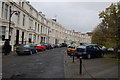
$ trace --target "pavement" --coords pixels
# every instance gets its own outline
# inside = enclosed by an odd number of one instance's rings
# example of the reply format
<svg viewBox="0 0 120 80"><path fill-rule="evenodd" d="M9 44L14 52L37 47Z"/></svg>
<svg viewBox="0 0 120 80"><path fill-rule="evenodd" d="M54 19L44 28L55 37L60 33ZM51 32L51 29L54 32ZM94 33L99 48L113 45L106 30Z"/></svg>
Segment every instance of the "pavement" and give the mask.
<svg viewBox="0 0 120 80"><path fill-rule="evenodd" d="M71 57L66 54L64 54L64 66L65 74L65 78L78 78L85 79L87 78L96 80L97 79L101 79L101 80L105 79L110 80L118 80L118 60L106 57L102 58L86 59L82 59L82 74L80 74L80 59L79 59L75 57L74 62L73 64L73 57Z"/></svg>

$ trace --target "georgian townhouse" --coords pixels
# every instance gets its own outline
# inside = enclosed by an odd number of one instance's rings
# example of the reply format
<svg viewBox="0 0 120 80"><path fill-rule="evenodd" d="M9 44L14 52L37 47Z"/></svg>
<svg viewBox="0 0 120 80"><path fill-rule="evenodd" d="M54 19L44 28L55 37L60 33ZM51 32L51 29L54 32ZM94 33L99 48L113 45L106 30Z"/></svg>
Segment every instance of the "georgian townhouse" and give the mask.
<svg viewBox="0 0 120 80"><path fill-rule="evenodd" d="M36 10L28 1L24 0L17 0L17 2L16 2L13 0L8 0L4 1L0 1L0 35L0 45L3 45L5 40L8 39L10 39L10 43L12 46L12 50L13 50L15 45L20 44L26 44L31 43L31 44L48 43L56 44L59 43L65 43L69 44L74 41L74 42L79 43L83 42L84 43L90 43L91 41L91 37L87 35L89 34L84 34L84 35L79 32L76 32L73 30L68 29L62 25L57 22L56 19L47 19L43 13L39 11ZM10 21L11 18L11 23Z"/></svg>
<svg viewBox="0 0 120 80"><path fill-rule="evenodd" d="M48 28L47 24L48 22L44 15L41 13L40 13L29 4L30 3L25 1L23 2L17 2L9 1L9 0L4 2L0 2L0 6L3 6L0 9L1 9L0 22L0 27L1 33L0 44L2 45L4 44L4 40L9 38L10 35L10 44L13 46L17 44L24 44L31 43L35 44L39 43L44 42L46 43L48 40ZM9 30L9 23L10 13L10 9L12 12L15 11L17 12L11 16L10 33Z"/></svg>

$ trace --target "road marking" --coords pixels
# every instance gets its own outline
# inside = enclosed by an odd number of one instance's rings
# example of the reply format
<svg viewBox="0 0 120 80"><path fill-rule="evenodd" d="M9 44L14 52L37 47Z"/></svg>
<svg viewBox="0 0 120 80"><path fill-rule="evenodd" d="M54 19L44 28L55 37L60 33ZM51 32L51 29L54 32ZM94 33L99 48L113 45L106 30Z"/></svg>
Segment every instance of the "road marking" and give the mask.
<svg viewBox="0 0 120 80"><path fill-rule="evenodd" d="M37 63L35 64L40 64L40 65L44 63Z"/></svg>

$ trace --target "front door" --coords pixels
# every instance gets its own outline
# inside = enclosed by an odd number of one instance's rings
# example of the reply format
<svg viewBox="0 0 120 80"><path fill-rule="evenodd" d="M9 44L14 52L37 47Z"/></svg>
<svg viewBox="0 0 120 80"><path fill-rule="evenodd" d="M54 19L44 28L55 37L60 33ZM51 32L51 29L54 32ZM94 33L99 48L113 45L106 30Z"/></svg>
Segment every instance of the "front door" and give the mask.
<svg viewBox="0 0 120 80"><path fill-rule="evenodd" d="M19 30L16 30L16 44L19 44Z"/></svg>
<svg viewBox="0 0 120 80"><path fill-rule="evenodd" d="M22 44L24 44L24 32L22 32Z"/></svg>

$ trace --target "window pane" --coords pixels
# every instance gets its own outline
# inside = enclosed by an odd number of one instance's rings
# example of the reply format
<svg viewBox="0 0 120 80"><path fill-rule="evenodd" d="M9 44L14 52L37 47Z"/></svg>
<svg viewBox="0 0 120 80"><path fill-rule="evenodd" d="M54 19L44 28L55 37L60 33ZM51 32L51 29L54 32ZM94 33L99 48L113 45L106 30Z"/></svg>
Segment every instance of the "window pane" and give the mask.
<svg viewBox="0 0 120 80"><path fill-rule="evenodd" d="M25 24L25 15L23 15L23 27Z"/></svg>
<svg viewBox="0 0 120 80"><path fill-rule="evenodd" d="M7 19L8 15L8 5L6 3L5 8L5 19Z"/></svg>
<svg viewBox="0 0 120 80"><path fill-rule="evenodd" d="M3 17L4 13L3 15L4 11L4 2L2 2L2 19Z"/></svg>

